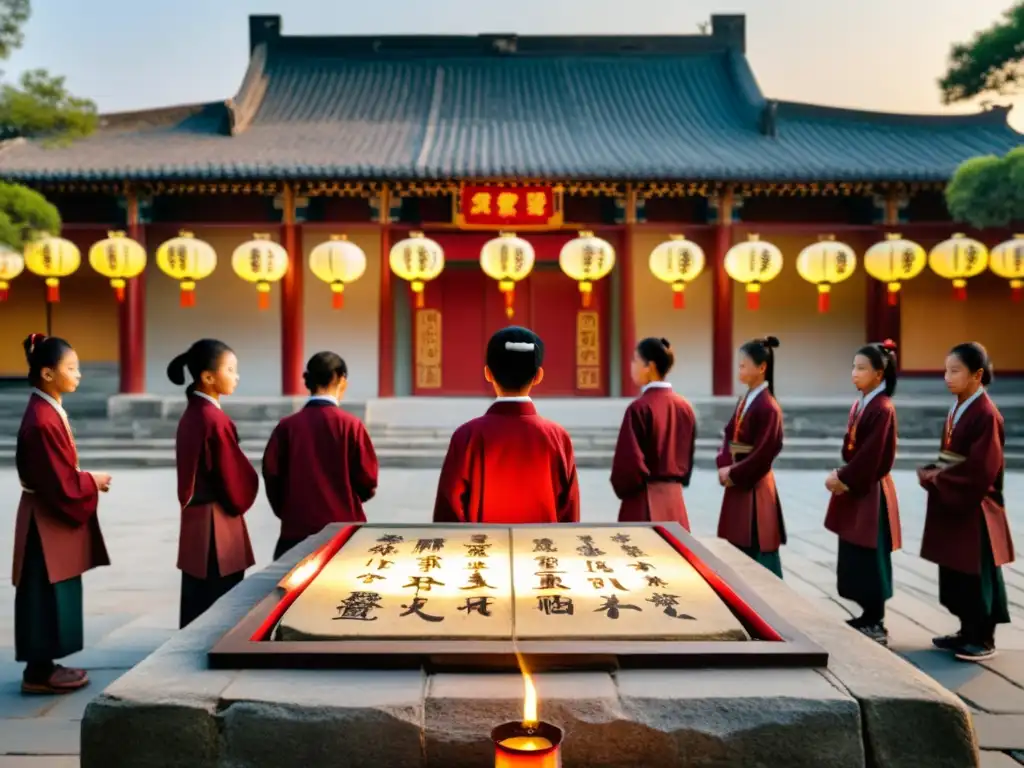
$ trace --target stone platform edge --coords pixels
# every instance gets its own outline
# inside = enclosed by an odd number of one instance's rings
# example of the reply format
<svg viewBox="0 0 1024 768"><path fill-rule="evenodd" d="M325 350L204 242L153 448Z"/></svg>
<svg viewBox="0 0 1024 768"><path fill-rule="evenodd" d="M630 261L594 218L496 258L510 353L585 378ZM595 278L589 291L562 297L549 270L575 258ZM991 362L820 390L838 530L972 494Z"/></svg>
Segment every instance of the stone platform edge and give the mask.
<svg viewBox="0 0 1024 768"><path fill-rule="evenodd" d="M267 568L248 577L203 616L106 689L86 708L81 731L81 765L85 768L251 768L321 765L457 768L492 764L491 726L520 717L523 684L519 675L424 675L421 671L319 670L208 670L206 651L272 589L296 562L331 537L333 526ZM844 625L824 617L776 577L721 540L703 541L790 622L830 652L828 670L693 670L554 673L536 675L542 717L565 729L564 767L714 766L751 764L770 753L773 764L790 766L963 768L979 765L978 749L968 710L960 701L914 667Z"/></svg>

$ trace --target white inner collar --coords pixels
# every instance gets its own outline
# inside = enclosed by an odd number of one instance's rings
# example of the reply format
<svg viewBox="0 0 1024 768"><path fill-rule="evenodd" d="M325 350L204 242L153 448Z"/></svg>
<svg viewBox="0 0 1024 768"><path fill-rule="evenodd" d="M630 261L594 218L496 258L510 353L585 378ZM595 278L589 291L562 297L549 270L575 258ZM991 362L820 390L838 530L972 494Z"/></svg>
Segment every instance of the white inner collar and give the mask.
<svg viewBox="0 0 1024 768"><path fill-rule="evenodd" d="M194 391L193 394L208 401L220 410L221 407L220 403L214 398L200 391Z"/></svg>
<svg viewBox="0 0 1024 768"><path fill-rule="evenodd" d="M500 396L495 398L494 403L506 402L532 402L532 398L529 396Z"/></svg>
<svg viewBox="0 0 1024 768"><path fill-rule="evenodd" d="M652 381L642 387L641 395L650 389L672 389L672 384L667 381Z"/></svg>
<svg viewBox="0 0 1024 768"><path fill-rule="evenodd" d="M65 410L59 402L51 396L41 390L41 389L33 387L31 392L42 399L55 409L62 418L67 419L67 415Z"/></svg>
<svg viewBox="0 0 1024 768"><path fill-rule="evenodd" d="M953 426L956 426L959 420L968 407L982 395L985 391L984 387L980 387L976 392L962 403L955 402L949 411L953 419Z"/></svg>
<svg viewBox="0 0 1024 768"><path fill-rule="evenodd" d="M310 396L308 400L310 402L317 401L321 401L330 403L336 406L339 405L338 399L329 395L325 395L319 394Z"/></svg>

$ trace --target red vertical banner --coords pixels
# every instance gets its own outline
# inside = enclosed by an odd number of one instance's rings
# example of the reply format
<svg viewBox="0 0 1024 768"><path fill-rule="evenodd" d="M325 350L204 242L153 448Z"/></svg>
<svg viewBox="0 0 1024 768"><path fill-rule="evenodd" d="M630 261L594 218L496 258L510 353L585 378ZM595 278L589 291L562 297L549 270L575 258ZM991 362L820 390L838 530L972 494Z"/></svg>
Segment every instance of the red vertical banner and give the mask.
<svg viewBox="0 0 1024 768"><path fill-rule="evenodd" d="M563 220L561 192L547 186L466 185L461 187L454 201L454 223L463 228L524 230L529 229L543 229L561 226Z"/></svg>

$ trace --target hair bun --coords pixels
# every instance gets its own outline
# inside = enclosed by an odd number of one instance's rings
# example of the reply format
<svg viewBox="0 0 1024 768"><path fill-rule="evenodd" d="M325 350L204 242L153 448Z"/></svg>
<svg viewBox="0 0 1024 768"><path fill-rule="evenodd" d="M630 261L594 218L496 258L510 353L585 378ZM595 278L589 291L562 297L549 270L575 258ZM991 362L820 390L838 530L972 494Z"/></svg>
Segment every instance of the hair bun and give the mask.
<svg viewBox="0 0 1024 768"><path fill-rule="evenodd" d="M765 347L774 349L780 347L780 342L778 338L773 336L766 336L763 341Z"/></svg>
<svg viewBox="0 0 1024 768"><path fill-rule="evenodd" d="M667 339L663 338L659 338L662 345L665 349L671 349L671 347L670 343Z"/></svg>
<svg viewBox="0 0 1024 768"><path fill-rule="evenodd" d="M896 342L891 339L885 339L880 345L882 349L886 350L888 352L894 352L897 350L897 346Z"/></svg>
<svg viewBox="0 0 1024 768"><path fill-rule="evenodd" d="M32 333L27 336L23 342L23 348L27 359L31 362L31 358L37 346L47 338L45 334L39 333Z"/></svg>

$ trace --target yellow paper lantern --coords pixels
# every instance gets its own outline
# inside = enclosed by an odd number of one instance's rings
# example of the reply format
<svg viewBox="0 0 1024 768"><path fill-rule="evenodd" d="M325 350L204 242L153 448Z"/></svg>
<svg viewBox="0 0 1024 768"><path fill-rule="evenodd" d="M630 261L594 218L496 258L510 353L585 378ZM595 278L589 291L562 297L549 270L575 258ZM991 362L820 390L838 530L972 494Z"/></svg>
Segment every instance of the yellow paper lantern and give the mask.
<svg viewBox="0 0 1024 768"><path fill-rule="evenodd" d="M746 286L747 305L750 310L758 310L761 286L776 278L781 272L783 265L783 256L779 248L768 242L760 240L758 234L749 234L747 242L734 245L727 253L724 260L724 268L730 278Z"/></svg>
<svg viewBox="0 0 1024 768"><path fill-rule="evenodd" d="M954 300L963 301L967 296L967 279L981 274L988 267L988 253L986 247L979 241L969 238L962 234L954 234L953 237L940 243L933 248L928 258L929 267L939 276L952 281L954 292Z"/></svg>
<svg viewBox="0 0 1024 768"><path fill-rule="evenodd" d="M438 243L428 238L421 232L411 232L410 237L400 241L394 245L389 254L389 266L397 276L408 282L415 296L415 305L418 310L425 306L424 292L426 283L440 275L444 268L445 263L443 250Z"/></svg>
<svg viewBox="0 0 1024 768"><path fill-rule="evenodd" d="M1011 297L1014 302L1020 302L1024 293L1024 235L1016 234L1014 238L999 245L992 249L989 258L989 269L998 276L1008 280L1011 288Z"/></svg>
<svg viewBox="0 0 1024 768"><path fill-rule="evenodd" d="M559 265L563 272L578 283L583 307L587 308L591 305L593 282L607 276L615 266L615 251L611 244L588 231L581 231L578 237L565 244L561 250L559 258Z"/></svg>
<svg viewBox="0 0 1024 768"><path fill-rule="evenodd" d="M524 279L531 273L535 263L535 250L529 242L510 233L502 233L499 237L488 241L482 248L480 258L481 268L488 277L498 281L499 289L504 295L507 318L512 318L514 314L515 283Z"/></svg>
<svg viewBox="0 0 1024 768"><path fill-rule="evenodd" d="M828 312L830 304L830 292L832 286L849 278L856 269L857 257L852 248L844 243L836 242L834 236L829 235L817 242L804 248L797 257L796 266L799 275L806 281L816 285L818 290L818 309L820 313Z"/></svg>
<svg viewBox="0 0 1024 768"><path fill-rule="evenodd" d="M179 236L162 243L157 251L156 262L159 269L180 284L180 306L188 308L195 305L195 293L196 282L209 276L215 270L217 263L217 255L212 246L204 241L194 238L192 232L180 231Z"/></svg>
<svg viewBox="0 0 1024 768"><path fill-rule="evenodd" d="M889 306L897 306L901 284L919 275L924 269L928 261L927 255L923 248L915 242L904 239L897 233L888 233L885 241L873 244L864 255L864 267L869 276L887 285L887 302Z"/></svg>
<svg viewBox="0 0 1024 768"><path fill-rule="evenodd" d="M46 300L52 303L60 302L59 280L76 272L81 263L81 255L77 246L69 240L57 237L46 236L41 239L30 243L26 246L24 256L25 264L29 271L44 278L47 289Z"/></svg>
<svg viewBox="0 0 1024 768"><path fill-rule="evenodd" d="M669 241L660 244L652 251L649 261L649 269L657 279L672 286L674 308L680 310L685 308L684 292L686 285L694 281L702 272L706 263L705 253L699 245L685 239L684 235L672 235Z"/></svg>
<svg viewBox="0 0 1024 768"><path fill-rule="evenodd" d="M329 241L320 244L311 251L309 258L310 269L317 278L330 285L332 293L332 304L334 309L342 309L344 305L344 285L354 282L364 274L367 266L367 259L363 250L348 240L344 234L331 236Z"/></svg>
<svg viewBox="0 0 1024 768"><path fill-rule="evenodd" d="M124 231L108 232L108 238L95 243L89 250L89 263L93 270L110 280L118 302L124 302L126 280L136 277L144 271L147 261L147 255L144 247L136 241L127 237Z"/></svg>
<svg viewBox="0 0 1024 768"><path fill-rule="evenodd" d="M20 253L4 246L0 246L0 303L7 300L11 281L21 274L25 267L24 258Z"/></svg>
<svg viewBox="0 0 1024 768"><path fill-rule="evenodd" d="M242 244L234 250L232 258L232 267L235 273L245 281L256 284L258 297L259 310L269 309L271 284L278 282L287 274L289 267L289 258L287 249L270 239L270 234L255 234L253 239Z"/></svg>

